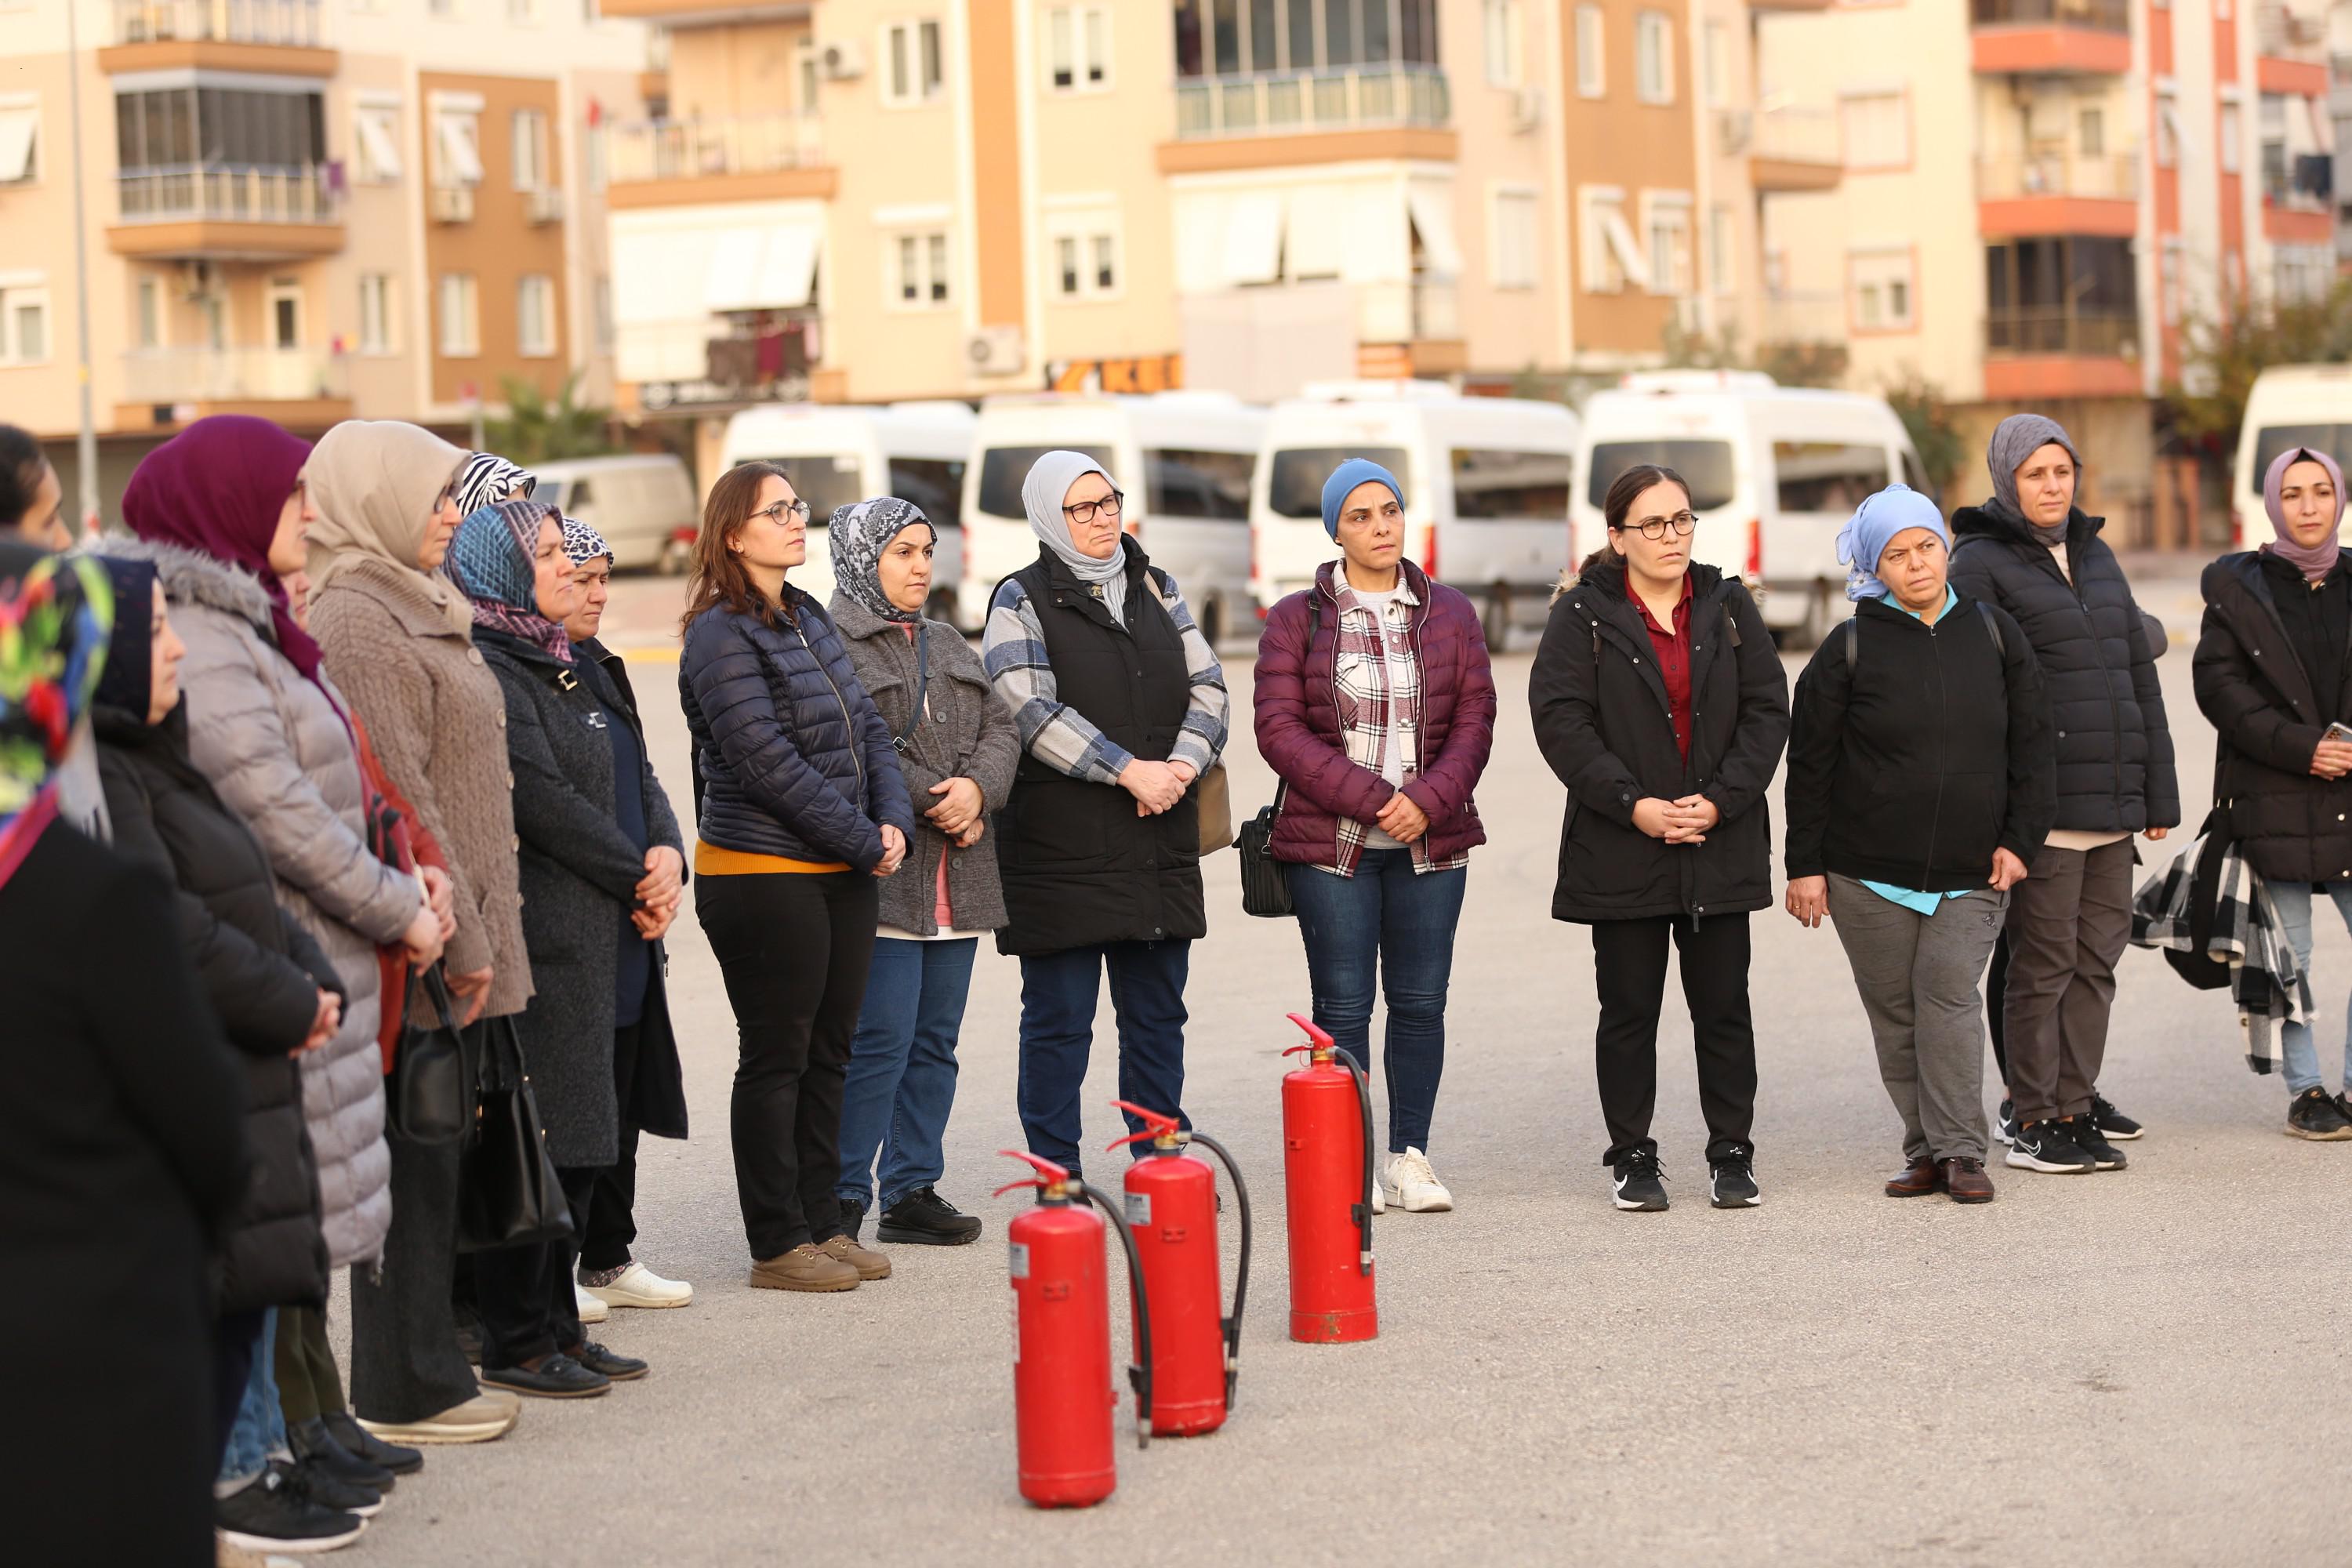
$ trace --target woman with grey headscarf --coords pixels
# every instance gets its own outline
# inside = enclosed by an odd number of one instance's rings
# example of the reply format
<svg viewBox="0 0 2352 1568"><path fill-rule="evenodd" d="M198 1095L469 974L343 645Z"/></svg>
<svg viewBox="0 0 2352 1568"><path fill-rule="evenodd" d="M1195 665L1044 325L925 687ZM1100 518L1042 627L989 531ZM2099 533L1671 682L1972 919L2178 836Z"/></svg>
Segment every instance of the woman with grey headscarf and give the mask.
<svg viewBox="0 0 2352 1568"><path fill-rule="evenodd" d="M1108 967L1120 1041L1120 1098L1181 1120L1183 992L1192 940L1206 935L1195 781L1218 759L1226 739L1228 696L1217 658L1193 622L1177 584L1121 531L1122 496L1103 468L1084 454L1056 449L1038 458L1024 483L1024 510L1041 545L1038 561L1000 584L983 632L987 675L1013 719L1022 748L1013 791L995 822L1007 916L998 950L1022 958L1024 984L1018 1101L1030 1152L1078 1171L1079 1103L1103 971Z"/></svg>
<svg viewBox="0 0 2352 1568"><path fill-rule="evenodd" d="M2181 819L2172 747L2147 629L2114 552L2099 536L2105 521L2074 505L2083 462L2065 429L2044 416L2025 413L2004 419L1992 435L1987 460L1994 493L1984 504L1954 513L1950 582L1959 592L2002 608L2021 626L2043 672L2056 752L2056 824L2013 892L2006 919L2000 1030L2009 1090L1996 1135L2011 1144L2010 1167L2057 1174L2123 1168L2126 1159L2115 1145L2142 1131L2095 1091L2116 986L2115 968L2130 934L2134 834L2158 840Z"/></svg>
<svg viewBox="0 0 2352 1568"><path fill-rule="evenodd" d="M996 699L979 658L954 627L921 616L930 590L936 529L913 503L887 497L859 501L835 510L828 530L836 585L828 606L857 678L887 725L918 817L903 873L882 884L877 936L845 1077L838 1185L844 1228L855 1238L876 1197L876 1161L880 1156L878 1240L919 1245L961 1245L978 1237L982 1224L937 1194L944 1172L942 1143L958 1076L956 1048L980 934L1004 924L1004 905L987 814L1004 805L1020 751L1010 713Z"/></svg>

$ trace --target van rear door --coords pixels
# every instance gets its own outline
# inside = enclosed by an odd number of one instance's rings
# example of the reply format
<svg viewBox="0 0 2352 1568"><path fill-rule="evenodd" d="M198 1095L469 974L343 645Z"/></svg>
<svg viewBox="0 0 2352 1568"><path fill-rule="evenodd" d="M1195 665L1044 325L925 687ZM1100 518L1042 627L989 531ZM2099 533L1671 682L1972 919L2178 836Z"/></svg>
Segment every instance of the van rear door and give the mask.
<svg viewBox="0 0 2352 1568"><path fill-rule="evenodd" d="M1763 576L1769 590L1782 600L1771 624L1805 626L1816 639L1838 616L1846 570L1837 560L1836 541L1860 502L1895 479L1889 449L1884 436L1823 434L1804 437L1776 436L1769 444L1769 506L1764 516L1762 536Z"/></svg>
<svg viewBox="0 0 2352 1568"><path fill-rule="evenodd" d="M1492 589L1518 590L1538 607L1565 565L1573 460L1568 452L1507 449L1456 444L1444 456L1451 478L1452 514L1439 522L1438 563L1441 579L1467 592Z"/></svg>

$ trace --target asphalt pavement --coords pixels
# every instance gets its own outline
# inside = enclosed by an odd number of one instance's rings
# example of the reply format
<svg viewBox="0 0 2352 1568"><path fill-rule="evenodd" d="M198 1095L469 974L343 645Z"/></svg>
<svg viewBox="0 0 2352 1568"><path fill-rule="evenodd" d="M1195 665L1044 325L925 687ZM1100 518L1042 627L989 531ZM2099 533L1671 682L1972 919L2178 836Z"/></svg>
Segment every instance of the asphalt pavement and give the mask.
<svg viewBox="0 0 2352 1568"><path fill-rule="evenodd" d="M1899 1138L1835 933L1758 913L1752 979L1760 1063L1757 1210L1710 1210L1687 1023L1667 1009L1657 1125L1674 1208L1628 1215L1610 1206L1590 1054L1595 994L1586 933L1548 918L1562 793L1537 754L1524 702L1531 637L1498 661L1499 733L1478 799L1493 841L1474 856L1450 1008L1451 1049L1430 1152L1458 1209L1379 1223L1380 1338L1344 1348L1286 1342L1278 1087L1308 993L1295 926L1243 915L1233 855L1209 864L1210 936L1192 951L1187 1110L1244 1161L1260 1204L1239 1403L1224 1431L1136 1451L1123 1422L1117 1494L1088 1512L1034 1511L1017 1498L1003 1226L1023 1200L986 1194L1013 1175L1018 965L984 950L973 978L943 1194L988 1220L974 1247L895 1249L895 1277L834 1297L751 1291L727 1140L734 1029L715 966L689 909L673 932L671 985L696 1137L643 1148L638 1256L698 1290L686 1310L615 1312L596 1336L654 1364L651 1376L593 1401L530 1403L517 1431L491 1446L436 1449L345 1561L383 1564L1271 1563L1275 1563L2346 1564L2352 1555L2341 1491L2352 1408L2343 1391L2352 1147L2284 1137L2284 1089L2247 1071L2226 995L2190 992L2150 952L2126 955L2103 1090L2150 1129L2124 1172L2063 1179L1993 1167L2000 1200L1983 1208L1882 1196ZM688 799L671 652L677 584L622 583L609 629L628 645L654 757L675 801ZM2144 574L2142 597L2174 637L2163 669L2186 794L2201 804L2213 746L2188 689L2196 589L2177 569ZM1244 816L1273 793L1248 734L1248 652L1227 654L1234 699L1234 802ZM1085 1096L1089 1141L1119 1135L1108 1004ZM2326 930L2315 962L2327 1006L2352 978L2352 942Z"/></svg>

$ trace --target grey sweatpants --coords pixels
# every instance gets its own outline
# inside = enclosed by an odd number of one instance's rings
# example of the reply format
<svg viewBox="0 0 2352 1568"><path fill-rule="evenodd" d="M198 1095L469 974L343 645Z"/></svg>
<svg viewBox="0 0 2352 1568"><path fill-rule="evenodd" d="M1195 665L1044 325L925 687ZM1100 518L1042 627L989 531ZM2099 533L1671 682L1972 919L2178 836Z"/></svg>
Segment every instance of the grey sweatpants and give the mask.
<svg viewBox="0 0 2352 1568"><path fill-rule="evenodd" d="M2010 962L2005 991L2004 1035L2011 1094L2021 1123L2087 1113L2103 1059L2116 982L2116 968L2130 935L2134 845L2128 838L2088 851L2045 847L2035 856L2028 879L2019 884L2008 919Z"/></svg>
<svg viewBox="0 0 2352 1568"><path fill-rule="evenodd" d="M1851 965L1873 1034L1883 1081L1903 1122L1906 1161L1985 1158L1988 1133L1982 1095L1983 1028L1980 983L2002 923L2010 895L1988 888L1945 900L1932 916L1919 914L1870 890L1856 879L1832 873L1828 878L1829 911Z"/></svg>

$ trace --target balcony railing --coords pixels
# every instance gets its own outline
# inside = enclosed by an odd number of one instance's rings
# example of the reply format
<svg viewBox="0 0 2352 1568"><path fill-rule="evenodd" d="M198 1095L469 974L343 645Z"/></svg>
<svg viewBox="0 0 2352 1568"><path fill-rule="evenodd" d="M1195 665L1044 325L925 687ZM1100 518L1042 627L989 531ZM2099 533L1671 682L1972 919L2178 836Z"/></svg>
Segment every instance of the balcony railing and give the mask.
<svg viewBox="0 0 2352 1568"><path fill-rule="evenodd" d="M1427 67L1391 67L1316 73L1250 75L1183 79L1177 84L1177 136L1185 139L1288 133L1391 126L1441 127L1450 124L1451 108L1447 79L1442 71Z"/></svg>
<svg viewBox="0 0 2352 1568"><path fill-rule="evenodd" d="M1978 196L1983 200L2010 200L2045 196L2135 200L2139 193L2137 157L2129 153L2088 155L2067 151L2026 153L1988 153L1979 158L1978 168Z"/></svg>
<svg viewBox="0 0 2352 1568"><path fill-rule="evenodd" d="M347 365L344 357L317 348L174 347L134 352L125 356L125 401L135 404L161 405L232 401L284 402L349 397Z"/></svg>
<svg viewBox="0 0 2352 1568"><path fill-rule="evenodd" d="M2283 0L2263 0L2256 13L2256 53L2262 57L2323 64L2328 59L2327 24L2324 18L2305 16Z"/></svg>
<svg viewBox="0 0 2352 1568"><path fill-rule="evenodd" d="M1359 341L1381 343L1452 341L1459 338L1457 286L1451 281L1425 278L1417 281L1358 285L1356 299Z"/></svg>
<svg viewBox="0 0 2352 1568"><path fill-rule="evenodd" d="M2136 313L2071 311L2062 307L1997 309L1989 314L1986 322L1986 351L1994 355L2068 355L2099 357L2137 357L2140 326Z"/></svg>
<svg viewBox="0 0 2352 1568"><path fill-rule="evenodd" d="M118 177L121 218L127 224L197 220L322 225L339 220L337 204L323 165L298 168L166 168L126 173Z"/></svg>
<svg viewBox="0 0 2352 1568"><path fill-rule="evenodd" d="M1972 16L1974 26L2058 26L2128 34L2131 0L1972 0Z"/></svg>
<svg viewBox="0 0 2352 1568"><path fill-rule="evenodd" d="M1841 165L1844 160L1838 114L1828 109L1779 107L1763 110L1754 115L1748 152L1756 158L1793 163Z"/></svg>
<svg viewBox="0 0 2352 1568"><path fill-rule="evenodd" d="M776 115L678 121L644 121L615 127L610 145L610 179L616 184L708 176L761 174L824 165L820 121L811 115Z"/></svg>
<svg viewBox="0 0 2352 1568"><path fill-rule="evenodd" d="M115 0L116 43L128 44L176 40L197 40L318 47L320 44L323 0Z"/></svg>

